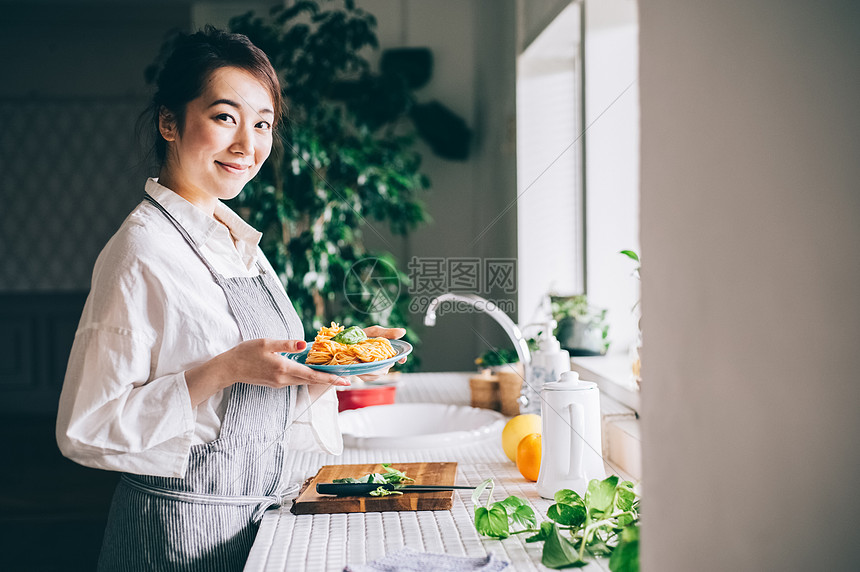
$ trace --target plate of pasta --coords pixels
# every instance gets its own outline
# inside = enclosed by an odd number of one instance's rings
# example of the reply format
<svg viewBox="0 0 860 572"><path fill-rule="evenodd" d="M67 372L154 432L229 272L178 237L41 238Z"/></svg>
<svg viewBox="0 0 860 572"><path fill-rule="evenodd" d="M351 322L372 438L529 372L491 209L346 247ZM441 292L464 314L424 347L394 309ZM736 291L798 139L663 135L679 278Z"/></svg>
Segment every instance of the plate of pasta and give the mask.
<svg viewBox="0 0 860 572"><path fill-rule="evenodd" d="M345 328L333 322L330 327L321 327L314 340L305 351L285 355L289 358L317 370L338 375L364 375L389 366L411 353L413 348L408 342L383 338L368 338L362 329L356 326Z"/></svg>

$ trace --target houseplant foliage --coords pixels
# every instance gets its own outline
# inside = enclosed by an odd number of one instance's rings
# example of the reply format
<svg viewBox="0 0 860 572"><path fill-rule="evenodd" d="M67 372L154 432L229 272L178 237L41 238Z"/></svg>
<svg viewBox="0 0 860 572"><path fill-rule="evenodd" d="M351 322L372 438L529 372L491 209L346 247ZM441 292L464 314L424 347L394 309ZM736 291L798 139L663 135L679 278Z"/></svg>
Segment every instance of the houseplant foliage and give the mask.
<svg viewBox="0 0 860 572"><path fill-rule="evenodd" d="M305 326L308 340L319 327L333 320L347 325L376 323L407 327L407 278L388 252L366 252L362 238L364 232L380 233L375 225L387 224L393 234L405 234L429 218L419 196L430 184L420 170L420 157L414 149L413 129L407 118L417 79L399 73L375 73L364 54L378 47L374 17L346 1L343 9L322 10L315 1L273 8L269 18L259 18L250 13L230 21L231 31L245 34L268 55L280 75L288 114L281 131L283 145L269 163L269 168L244 189L233 205L264 233L261 246L281 276ZM414 331L407 334L414 342Z"/></svg>
<svg viewBox="0 0 860 572"><path fill-rule="evenodd" d="M558 325L555 334L563 348L567 349L572 356L601 355L608 350L610 343L608 338L609 326L607 320L607 310L595 307L590 304L586 295L575 295L573 296L550 296L551 302L550 306L553 319L557 321Z"/></svg>
<svg viewBox="0 0 860 572"><path fill-rule="evenodd" d="M525 499L512 495L501 501L493 502L494 479L486 479L473 491L474 519L475 527L480 534L501 540L515 534L529 534L526 543L543 543L541 561L544 566L554 569L587 566L589 556L609 557L608 563L610 572L639 572L640 500L633 482L620 480L615 474L603 480L593 479L589 482L584 498L571 489L558 490L554 495L555 503L548 508L546 521L538 523L537 514ZM485 504L479 501L485 489L489 491Z"/></svg>
<svg viewBox="0 0 860 572"><path fill-rule="evenodd" d="M248 13L230 21L230 31L245 34L268 55L281 79L286 112L272 154L258 176L229 204L262 233L261 247L278 272L304 324L306 339L312 339L319 327L333 321L348 325L382 324L407 328L407 337L414 343L418 338L408 326L408 278L389 252L369 252L364 245L365 233L379 234L387 226L394 235L404 235L430 219L420 198L430 184L420 169L421 158L415 149L416 133L425 139L436 153L451 159L465 159L470 134L463 121L437 102L419 103L413 94L432 76L432 54L425 48L404 48L382 52L377 72L366 57L378 48L375 18L349 1L325 10L315 1L301 1L273 8L267 18ZM151 82L159 62L146 71ZM160 58L170 51L167 43Z"/></svg>

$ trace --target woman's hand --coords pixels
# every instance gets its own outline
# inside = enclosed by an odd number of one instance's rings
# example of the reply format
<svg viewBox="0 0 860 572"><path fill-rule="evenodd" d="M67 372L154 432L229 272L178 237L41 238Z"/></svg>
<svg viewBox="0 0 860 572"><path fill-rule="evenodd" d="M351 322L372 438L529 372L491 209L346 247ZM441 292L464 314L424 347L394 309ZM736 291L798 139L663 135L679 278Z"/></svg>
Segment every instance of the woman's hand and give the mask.
<svg viewBox="0 0 860 572"><path fill-rule="evenodd" d="M347 379L315 370L281 355L281 352L292 353L303 351L308 345L302 340L289 340L257 339L243 342L231 349L194 368L187 370L185 376L193 408L222 389L238 382L277 388L292 385L301 385L312 384L346 386L351 385Z"/></svg>
<svg viewBox="0 0 860 572"><path fill-rule="evenodd" d="M398 339L404 336L407 331L403 328L386 328L376 325L364 328L364 331L368 338L376 337L380 337L388 339ZM358 378L366 382L376 380L386 375L390 369L391 365L387 368L381 369L369 374L358 376ZM405 357L397 362L401 364L406 362L407 358Z"/></svg>

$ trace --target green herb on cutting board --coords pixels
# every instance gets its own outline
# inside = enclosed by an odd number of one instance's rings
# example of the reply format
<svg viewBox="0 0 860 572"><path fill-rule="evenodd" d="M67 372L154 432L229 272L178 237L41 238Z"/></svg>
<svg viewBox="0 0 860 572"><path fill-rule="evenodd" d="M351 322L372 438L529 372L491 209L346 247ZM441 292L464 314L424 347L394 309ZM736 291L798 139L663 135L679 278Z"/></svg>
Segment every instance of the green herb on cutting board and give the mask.
<svg viewBox="0 0 860 572"><path fill-rule="evenodd" d="M347 477L343 478L333 479L333 483L366 483L391 484L398 485L408 481L415 481L406 475L405 472L392 468L390 463L382 463L384 473L371 473L358 478ZM381 493L373 496L383 496ZM403 494L401 493L392 493L395 494Z"/></svg>
<svg viewBox="0 0 860 572"><path fill-rule="evenodd" d="M388 489L383 486L379 486L378 488L374 490L369 493L370 496L379 497L394 495L403 495L403 491Z"/></svg>
<svg viewBox="0 0 860 572"><path fill-rule="evenodd" d="M618 476L611 476L604 480L590 480L584 500L577 492L567 489L558 490L554 496L555 503L547 511L548 520L541 522L538 528L535 512L525 500L512 495L501 501L492 502L494 483L492 479L487 479L476 488L472 496L475 507L475 527L480 534L503 540L512 534L531 533L526 542L544 542L541 563L552 569L586 566L586 551L595 556L609 556L609 567L612 572L639 572L639 499L631 481L619 482ZM485 505L480 504L480 497L489 486L489 492ZM515 525L523 528L514 530Z"/></svg>

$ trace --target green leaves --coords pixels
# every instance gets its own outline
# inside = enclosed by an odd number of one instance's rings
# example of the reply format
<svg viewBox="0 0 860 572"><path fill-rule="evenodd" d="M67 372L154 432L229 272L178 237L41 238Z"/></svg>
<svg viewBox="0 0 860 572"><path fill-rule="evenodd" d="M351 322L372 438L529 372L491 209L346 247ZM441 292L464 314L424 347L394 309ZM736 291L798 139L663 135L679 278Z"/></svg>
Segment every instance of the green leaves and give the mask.
<svg viewBox="0 0 860 572"><path fill-rule="evenodd" d="M572 490L568 489L561 489L554 494L554 500L557 502L555 503L572 505L579 504L583 504L583 501L579 494Z"/></svg>
<svg viewBox="0 0 860 572"><path fill-rule="evenodd" d="M555 504L550 507L546 515L553 520L560 524L567 526L578 526L584 522L587 514L584 502L577 492L569 489L562 489L554 494Z"/></svg>
<svg viewBox="0 0 860 572"><path fill-rule="evenodd" d="M511 520L515 523L524 526L535 526L538 521L533 509L529 506L524 504L525 505L520 506L512 513L510 515Z"/></svg>
<svg viewBox="0 0 860 572"><path fill-rule="evenodd" d="M533 509L524 500L514 496L510 496L502 501L492 503L492 496L494 484L492 479L486 479L473 491L472 501L475 506L475 525L478 532L487 536L500 539L508 537L511 533L511 523L526 527L536 525L536 516ZM484 506L480 506L480 498L489 487L489 492Z"/></svg>
<svg viewBox="0 0 860 572"><path fill-rule="evenodd" d="M369 493L370 496L378 497L394 495L401 495L404 493L401 491L388 489L382 486L381 486L374 490Z"/></svg>
<svg viewBox="0 0 860 572"><path fill-rule="evenodd" d="M497 503L490 508L482 507L475 508L475 525L478 532L487 536L500 539L508 537L510 535L509 531L508 516L504 508Z"/></svg>
<svg viewBox="0 0 860 572"><path fill-rule="evenodd" d="M638 526L627 526L622 530L619 543L610 558L609 564L611 572L639 572L639 530Z"/></svg>
<svg viewBox="0 0 860 572"><path fill-rule="evenodd" d="M541 560L542 564L550 568L557 569L571 567L581 567L586 565L586 562L581 559L577 551L575 543L561 534L555 523L550 523L550 528L545 542Z"/></svg>
<svg viewBox="0 0 860 572"><path fill-rule="evenodd" d="M476 507L480 506L479 500L485 490L489 487L490 489L488 496L487 505L491 502L492 493L494 489L494 482L492 477L481 482L475 489L472 494L471 498L472 502Z"/></svg>
<svg viewBox="0 0 860 572"><path fill-rule="evenodd" d="M602 481L591 480L588 486L586 494L585 501L590 513L596 511L605 513L614 506L616 487L618 480L618 476L612 476Z"/></svg>
<svg viewBox="0 0 860 572"><path fill-rule="evenodd" d="M333 479L333 483L367 483L390 484L402 484L408 481L415 481L412 478L407 476L403 471L393 468L390 463L382 463L384 473L371 473L358 478L349 477ZM370 494L374 496L384 496L384 493ZM396 494L403 494L401 493L393 493Z"/></svg>
<svg viewBox="0 0 860 572"><path fill-rule="evenodd" d="M547 515L549 518L563 525L576 527L582 524L585 520L587 516L587 511L583 503L581 498L576 502L559 502L549 507Z"/></svg>
<svg viewBox="0 0 860 572"><path fill-rule="evenodd" d="M524 527L531 527L536 526L537 522L536 516L533 509L521 498L514 496L510 496L502 501L494 503L493 507L500 507L506 512L512 523L520 525Z"/></svg>
<svg viewBox="0 0 860 572"><path fill-rule="evenodd" d="M409 481L414 481L414 479L406 475L403 471L393 468L390 463L383 463L382 465L385 472L384 472L382 476L385 483L391 483L400 484Z"/></svg>
<svg viewBox="0 0 860 572"><path fill-rule="evenodd" d="M637 262L640 262L639 255L638 257L637 253L631 250L621 250L620 253L628 257Z"/></svg>
<svg viewBox="0 0 860 572"><path fill-rule="evenodd" d="M633 484L628 481L622 483L616 487L616 497L615 501L617 509L624 511L631 511L634 507L636 500L636 495L632 488Z"/></svg>
<svg viewBox="0 0 860 572"><path fill-rule="evenodd" d="M547 540L552 532L557 530L556 524L550 521L545 521L540 524L538 532L533 536L526 538L526 543L541 542Z"/></svg>
<svg viewBox="0 0 860 572"><path fill-rule="evenodd" d="M626 256L632 260L639 264L633 271L634 276L639 277L641 270L641 261L637 253L633 251L629 250L623 250L618 253Z"/></svg>
<svg viewBox="0 0 860 572"><path fill-rule="evenodd" d="M473 491L472 500L475 506L475 524L477 532L493 538L503 539L513 534L529 533L526 543L544 542L541 561L544 566L555 569L586 566L586 550L596 556L610 555L609 567L612 572L638 572L638 557L639 527L638 500L633 483L626 481L620 482L616 475L602 480L593 479L589 484L584 499L574 490L562 489L554 494L555 503L546 511L549 519L537 525L537 518L532 508L525 500L512 495L499 502L492 502L494 487L492 479L485 480ZM483 507L479 502L484 492L490 489ZM516 530L515 525L523 528Z"/></svg>

